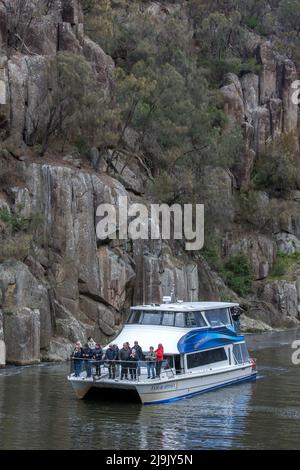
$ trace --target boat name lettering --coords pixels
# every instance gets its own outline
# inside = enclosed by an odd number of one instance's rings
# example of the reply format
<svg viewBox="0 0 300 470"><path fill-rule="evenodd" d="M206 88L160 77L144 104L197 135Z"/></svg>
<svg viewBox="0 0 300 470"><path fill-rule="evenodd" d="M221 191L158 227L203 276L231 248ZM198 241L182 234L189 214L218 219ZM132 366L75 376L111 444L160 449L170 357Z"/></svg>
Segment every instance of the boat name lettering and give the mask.
<svg viewBox="0 0 300 470"><path fill-rule="evenodd" d="M207 340L209 338L208 335L198 341L194 346L194 349L197 349L200 345L201 344Z"/></svg>
<svg viewBox="0 0 300 470"><path fill-rule="evenodd" d="M178 384L174 383L172 384L157 385L153 385L151 388L152 391L163 390L174 389L178 388L175 386Z"/></svg>

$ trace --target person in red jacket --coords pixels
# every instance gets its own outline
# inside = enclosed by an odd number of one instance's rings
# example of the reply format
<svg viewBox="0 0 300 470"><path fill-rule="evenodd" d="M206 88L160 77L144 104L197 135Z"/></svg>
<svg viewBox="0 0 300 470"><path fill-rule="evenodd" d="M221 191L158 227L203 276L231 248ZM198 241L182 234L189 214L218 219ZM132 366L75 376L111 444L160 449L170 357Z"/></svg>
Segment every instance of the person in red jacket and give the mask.
<svg viewBox="0 0 300 470"><path fill-rule="evenodd" d="M160 342L158 345L158 347L155 351L156 357L156 377L159 378L160 378L161 369L163 360L164 350L163 346Z"/></svg>

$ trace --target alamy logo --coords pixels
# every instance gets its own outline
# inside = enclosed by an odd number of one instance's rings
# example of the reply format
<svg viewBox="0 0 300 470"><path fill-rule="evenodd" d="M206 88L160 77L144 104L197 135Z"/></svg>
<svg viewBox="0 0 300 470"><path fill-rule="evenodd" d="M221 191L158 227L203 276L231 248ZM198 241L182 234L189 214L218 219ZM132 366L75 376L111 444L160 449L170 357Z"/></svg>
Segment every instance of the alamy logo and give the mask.
<svg viewBox="0 0 300 470"><path fill-rule="evenodd" d="M295 351L292 355L292 363L295 365L299 365L300 363L300 340L295 340L292 344L292 349L295 349Z"/></svg>
<svg viewBox="0 0 300 470"><path fill-rule="evenodd" d="M200 204L193 205L189 204L180 205L176 204L169 206L165 204L152 204L148 206L138 203L129 204L127 196L120 196L116 205L112 204L101 204L97 209L96 214L98 221L96 228L97 238L100 240L111 239L130 240L157 240L161 239L166 240L185 240L185 249L188 251L199 250L203 248L204 242L204 205Z"/></svg>
<svg viewBox="0 0 300 470"><path fill-rule="evenodd" d="M292 95L292 100L293 104L298 105L300 104L300 80L297 80L292 83L292 89L295 90Z"/></svg>

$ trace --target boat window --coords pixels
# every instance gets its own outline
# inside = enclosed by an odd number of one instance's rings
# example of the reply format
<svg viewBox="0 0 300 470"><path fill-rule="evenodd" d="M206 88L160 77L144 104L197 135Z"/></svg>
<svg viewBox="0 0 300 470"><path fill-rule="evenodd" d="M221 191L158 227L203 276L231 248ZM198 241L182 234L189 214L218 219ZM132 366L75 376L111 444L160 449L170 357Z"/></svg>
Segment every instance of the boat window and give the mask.
<svg viewBox="0 0 300 470"><path fill-rule="evenodd" d="M231 324L227 309L217 309L213 310L205 311L205 316L209 323L212 327L220 326L224 326L230 324Z"/></svg>
<svg viewBox="0 0 300 470"><path fill-rule="evenodd" d="M174 312L164 312L163 315L161 324L165 326L174 326L174 316L175 316Z"/></svg>
<svg viewBox="0 0 300 470"><path fill-rule="evenodd" d="M237 344L234 344L233 347L233 353L237 363L239 364L247 362L250 362L250 358L249 353L247 347L245 343L241 343Z"/></svg>
<svg viewBox="0 0 300 470"><path fill-rule="evenodd" d="M185 314L182 312L176 312L175 317L175 326L178 327L185 327Z"/></svg>
<svg viewBox="0 0 300 470"><path fill-rule="evenodd" d="M188 354L187 357L187 368L189 369L199 367L201 366L215 363L225 361L227 360L227 355L224 348L217 348L219 349L215 349L196 353Z"/></svg>
<svg viewBox="0 0 300 470"><path fill-rule="evenodd" d="M143 312L143 314L140 323L144 325L160 325L161 323L161 312L153 312L155 313L149 312Z"/></svg>
<svg viewBox="0 0 300 470"><path fill-rule="evenodd" d="M131 313L127 322L129 324L155 325L170 326L185 328L202 327L206 327L207 325L203 317L201 312L179 312L157 311L138 311L134 310Z"/></svg>
<svg viewBox="0 0 300 470"><path fill-rule="evenodd" d="M194 312L190 312L186 314L186 326L191 327L197 326L196 325L196 321L195 317Z"/></svg>
<svg viewBox="0 0 300 470"><path fill-rule="evenodd" d="M196 321L196 325L199 327L207 326L206 322L203 317L201 312L194 312L195 319Z"/></svg>
<svg viewBox="0 0 300 470"><path fill-rule="evenodd" d="M140 322L141 314L143 312L137 311L132 311L127 322L129 324L138 324Z"/></svg>

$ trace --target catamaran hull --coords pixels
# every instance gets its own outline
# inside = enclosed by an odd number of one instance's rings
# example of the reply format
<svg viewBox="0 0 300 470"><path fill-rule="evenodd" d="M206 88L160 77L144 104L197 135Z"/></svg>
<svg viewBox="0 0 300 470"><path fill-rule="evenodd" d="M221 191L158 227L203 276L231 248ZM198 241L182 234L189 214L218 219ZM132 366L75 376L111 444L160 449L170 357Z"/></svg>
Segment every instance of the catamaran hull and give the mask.
<svg viewBox="0 0 300 470"><path fill-rule="evenodd" d="M91 381L69 378L78 398L82 399L88 392L92 388L120 390L120 394L123 390L132 391L136 391L140 399L143 404L155 404L172 402L178 400L191 397L195 395L211 391L219 388L244 382L256 379L256 373L250 365L242 368L223 372L216 372L196 377L193 373L188 376L166 380L142 381L138 382L105 380Z"/></svg>

